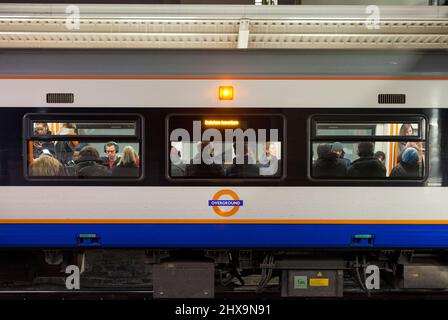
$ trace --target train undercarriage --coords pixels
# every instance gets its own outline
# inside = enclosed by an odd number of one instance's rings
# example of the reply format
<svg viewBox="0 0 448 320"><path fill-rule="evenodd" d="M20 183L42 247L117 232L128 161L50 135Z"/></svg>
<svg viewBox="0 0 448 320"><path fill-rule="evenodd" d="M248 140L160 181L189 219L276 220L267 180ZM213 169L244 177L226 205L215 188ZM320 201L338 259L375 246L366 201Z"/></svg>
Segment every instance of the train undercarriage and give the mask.
<svg viewBox="0 0 448 320"><path fill-rule="evenodd" d="M156 299L173 298L202 298L237 297L252 298L267 297L271 299L323 297L366 298L426 294L430 293L448 297L448 262L446 250L324 250L245 250L241 249L179 250L110 249L64 250L6 250L0 251L0 294L57 293L83 292L87 294L97 292L132 292Z"/></svg>

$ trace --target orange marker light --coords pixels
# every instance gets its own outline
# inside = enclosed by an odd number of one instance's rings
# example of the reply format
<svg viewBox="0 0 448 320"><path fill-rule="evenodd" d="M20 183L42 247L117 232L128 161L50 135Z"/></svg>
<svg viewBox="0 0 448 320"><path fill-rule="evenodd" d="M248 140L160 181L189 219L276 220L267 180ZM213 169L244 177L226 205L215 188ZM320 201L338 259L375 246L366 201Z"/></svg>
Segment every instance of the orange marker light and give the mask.
<svg viewBox="0 0 448 320"><path fill-rule="evenodd" d="M219 89L219 99L222 100L233 100L234 94L234 90L232 86L220 86Z"/></svg>

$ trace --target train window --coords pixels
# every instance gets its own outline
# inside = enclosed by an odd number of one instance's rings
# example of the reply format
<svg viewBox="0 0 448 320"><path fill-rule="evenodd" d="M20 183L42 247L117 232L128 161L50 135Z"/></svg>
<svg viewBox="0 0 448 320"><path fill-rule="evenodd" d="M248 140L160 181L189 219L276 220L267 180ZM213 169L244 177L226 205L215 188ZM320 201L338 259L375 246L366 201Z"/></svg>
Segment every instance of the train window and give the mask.
<svg viewBox="0 0 448 320"><path fill-rule="evenodd" d="M424 117L392 117L388 119L373 116L368 117L344 116L323 116L313 117L311 121L311 152L310 173L312 178L321 179L389 179L412 180L423 180L425 176L425 165L427 157L426 130L426 122ZM378 121L371 121L376 117Z"/></svg>
<svg viewBox="0 0 448 320"><path fill-rule="evenodd" d="M267 179L280 178L283 173L283 152L284 148L283 117L278 115L174 115L169 118L168 169L169 176L174 179L188 179L215 178L230 179L234 178L257 179L263 178Z"/></svg>
<svg viewBox="0 0 448 320"><path fill-rule="evenodd" d="M112 119L105 120L106 116L95 115L91 116L83 116L86 120L66 115L59 117L55 115L28 115L25 119L26 131L27 177L31 178L60 179L85 179L89 178L102 179L116 178L121 179L135 179L141 176L141 159L142 141L139 128L140 122L139 118L127 115L128 121Z"/></svg>

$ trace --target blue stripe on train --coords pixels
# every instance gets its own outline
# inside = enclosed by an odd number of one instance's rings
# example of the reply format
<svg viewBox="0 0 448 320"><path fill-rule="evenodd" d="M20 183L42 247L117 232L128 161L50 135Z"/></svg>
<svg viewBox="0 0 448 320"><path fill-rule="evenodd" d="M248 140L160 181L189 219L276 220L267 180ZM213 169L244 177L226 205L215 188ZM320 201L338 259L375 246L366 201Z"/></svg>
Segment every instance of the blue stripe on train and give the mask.
<svg viewBox="0 0 448 320"><path fill-rule="evenodd" d="M113 247L145 247L152 248L185 247L212 248L227 247L265 248L269 247L300 248L342 248L359 247L392 248L448 248L448 225L277 225L243 224L182 224L67 224L0 224L0 247L67 247L90 246Z"/></svg>

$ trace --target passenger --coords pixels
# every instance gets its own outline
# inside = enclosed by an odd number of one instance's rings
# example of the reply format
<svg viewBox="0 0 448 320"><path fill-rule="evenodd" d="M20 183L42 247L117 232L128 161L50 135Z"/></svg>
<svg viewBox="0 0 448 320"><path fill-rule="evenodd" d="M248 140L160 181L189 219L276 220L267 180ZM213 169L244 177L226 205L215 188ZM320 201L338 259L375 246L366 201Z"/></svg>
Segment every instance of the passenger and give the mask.
<svg viewBox="0 0 448 320"><path fill-rule="evenodd" d="M410 148L414 148L418 150L421 146L419 143L415 142L408 142L402 141L404 142L399 142L398 147L398 155L397 162L401 162L402 153L403 153L405 149ZM409 123L405 123L401 126L399 134L401 136L415 136L415 133L413 128L411 124Z"/></svg>
<svg viewBox="0 0 448 320"><path fill-rule="evenodd" d="M208 151L210 152L210 156L213 157L214 153L213 145L212 145L211 141L203 141L198 143L197 148L198 153L195 156L192 161L192 163L186 166L186 175L193 177L220 177L224 176L224 171L222 166L215 163L207 164L202 161L202 154L205 148L209 147Z"/></svg>
<svg viewBox="0 0 448 320"><path fill-rule="evenodd" d="M346 167L347 169L351 164L351 163L350 159L348 159L344 158L345 152L343 148L343 145L339 142L334 142L331 148L331 152L336 153L338 158Z"/></svg>
<svg viewBox="0 0 448 320"><path fill-rule="evenodd" d="M79 141L57 141L55 145L55 151L57 159L61 161L64 165L68 165L73 159L73 155L74 151L79 145ZM77 130L75 125L71 123L62 123L61 128L58 133L58 135L69 135L67 136L77 135Z"/></svg>
<svg viewBox="0 0 448 320"><path fill-rule="evenodd" d="M235 153L235 157L231 165L227 168L226 172L226 176L231 177L256 177L260 175L260 167L256 164L254 155L252 151L249 147L249 144L246 140L243 145L243 153L238 155L236 142L233 143L233 148Z"/></svg>
<svg viewBox="0 0 448 320"><path fill-rule="evenodd" d="M265 151L266 163L264 163L260 164L260 175L267 176L272 176L280 174L280 171L277 169L280 167L279 160L276 156L276 146L273 142L268 142L265 146Z"/></svg>
<svg viewBox="0 0 448 320"><path fill-rule="evenodd" d="M347 174L350 177L377 178L384 178L386 175L386 169L382 162L374 156L374 144L370 142L361 142L358 146L358 153L359 159L355 160L348 169Z"/></svg>
<svg viewBox="0 0 448 320"><path fill-rule="evenodd" d="M80 151L79 158L75 167L75 172L78 177L98 177L96 176L103 177L109 175L107 168L103 165L98 152L95 148L90 146L86 146Z"/></svg>
<svg viewBox="0 0 448 320"><path fill-rule="evenodd" d="M381 161L384 166L386 165L386 156L384 152L382 151L377 151L374 155L377 159Z"/></svg>
<svg viewBox="0 0 448 320"><path fill-rule="evenodd" d="M53 155L55 155L55 147L54 142L50 141L34 141L33 144L33 155L34 159L36 159L42 154L44 150L46 150ZM49 129L48 123L42 122L41 124L40 122L34 124L34 134L40 136L51 136L52 134L50 130Z"/></svg>
<svg viewBox="0 0 448 320"><path fill-rule="evenodd" d="M122 156L118 162L117 166L113 167L112 172L112 176L127 177L139 177L139 166L137 163L138 159L136 151L130 146L126 146L123 150Z"/></svg>
<svg viewBox="0 0 448 320"><path fill-rule="evenodd" d="M419 163L419 158L418 151L414 148L406 148L403 153L401 161L393 168L390 177L393 178L418 178L421 174L421 167Z"/></svg>
<svg viewBox="0 0 448 320"><path fill-rule="evenodd" d="M56 159L52 156L44 154L38 158L33 161L30 165L29 170L29 176L64 176L64 169L61 163Z"/></svg>
<svg viewBox="0 0 448 320"><path fill-rule="evenodd" d="M117 143L113 141L109 141L111 142L107 142L104 146L104 151L107 155L106 157L102 157L101 159L109 171L112 171L113 168L117 166L120 160L120 158L118 154L119 150L119 147Z"/></svg>
<svg viewBox="0 0 448 320"><path fill-rule="evenodd" d="M171 176L184 176L185 174L186 168L181 159L181 154L179 150L173 146L174 147L171 147L170 155L171 171Z"/></svg>
<svg viewBox="0 0 448 320"><path fill-rule="evenodd" d="M330 144L320 144L317 148L318 159L314 163L312 169L312 173L313 177L321 177L319 178L328 177L345 177L347 169L345 163L341 161L336 153L332 152L332 148Z"/></svg>

